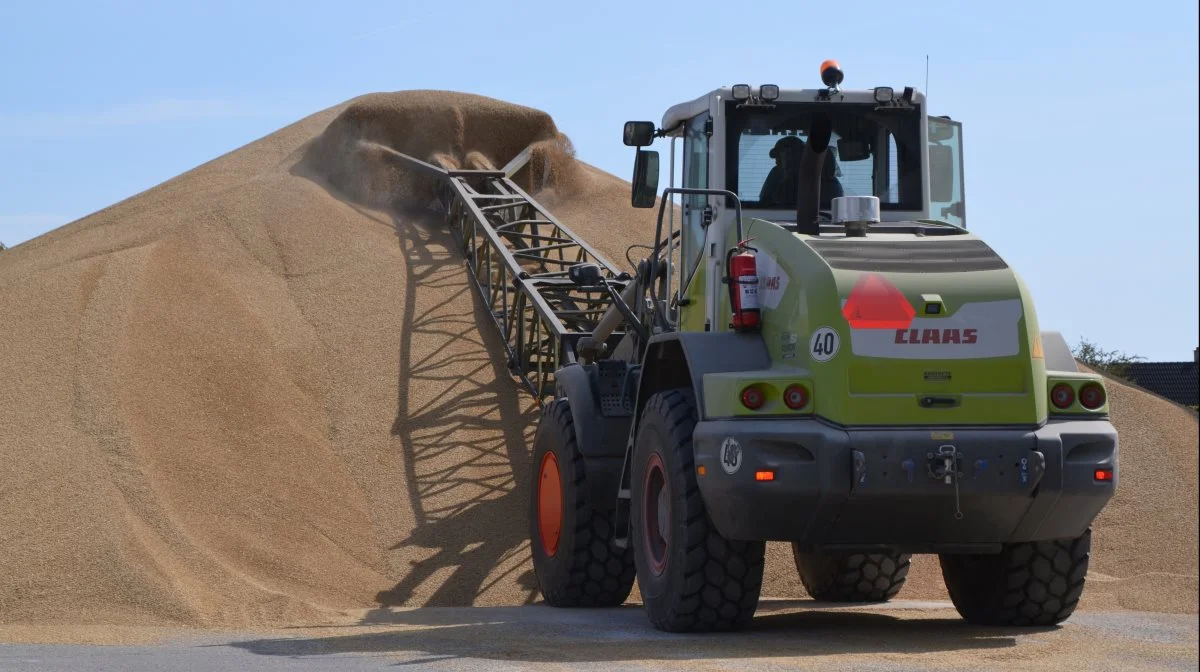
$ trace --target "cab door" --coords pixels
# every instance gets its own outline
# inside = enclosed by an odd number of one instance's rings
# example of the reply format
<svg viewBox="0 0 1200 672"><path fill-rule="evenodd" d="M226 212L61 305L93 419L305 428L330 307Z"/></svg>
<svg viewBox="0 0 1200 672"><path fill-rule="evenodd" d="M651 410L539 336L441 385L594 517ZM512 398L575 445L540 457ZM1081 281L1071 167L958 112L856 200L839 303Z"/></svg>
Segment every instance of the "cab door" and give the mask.
<svg viewBox="0 0 1200 672"><path fill-rule="evenodd" d="M966 228L963 161L962 124L947 117L930 116L928 120L927 133L928 137L930 217Z"/></svg>
<svg viewBox="0 0 1200 672"><path fill-rule="evenodd" d="M704 278L705 274L703 259L707 222L711 220L711 210L708 197L701 195L684 195L681 200L682 208L681 253L679 257L680 262L675 285L681 300L679 329L683 331L703 331L705 324ZM685 126L683 142L683 173L682 186L686 188L707 188L709 180L709 159L712 130L711 116L707 111L689 120Z"/></svg>

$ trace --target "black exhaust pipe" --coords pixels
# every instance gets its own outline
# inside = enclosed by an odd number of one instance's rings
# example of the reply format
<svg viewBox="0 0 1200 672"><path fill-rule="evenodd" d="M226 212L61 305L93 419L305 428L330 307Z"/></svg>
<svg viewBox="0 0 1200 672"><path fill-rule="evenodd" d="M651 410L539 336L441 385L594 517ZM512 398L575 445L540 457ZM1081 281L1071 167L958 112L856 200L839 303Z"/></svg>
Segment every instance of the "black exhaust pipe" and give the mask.
<svg viewBox="0 0 1200 672"><path fill-rule="evenodd" d="M829 116L825 114L818 114L814 119L798 169L798 178L796 208L796 220L797 232L808 235L819 235L819 207L822 176L826 152L832 133L832 125Z"/></svg>

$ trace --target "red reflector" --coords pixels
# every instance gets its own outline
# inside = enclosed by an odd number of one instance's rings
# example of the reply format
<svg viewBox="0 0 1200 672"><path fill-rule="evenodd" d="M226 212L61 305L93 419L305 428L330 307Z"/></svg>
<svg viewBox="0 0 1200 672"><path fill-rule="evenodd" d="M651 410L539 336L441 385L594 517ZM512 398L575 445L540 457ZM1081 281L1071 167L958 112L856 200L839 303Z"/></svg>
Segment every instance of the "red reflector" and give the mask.
<svg viewBox="0 0 1200 672"><path fill-rule="evenodd" d="M756 481L774 481L774 472L769 470L764 470L762 471L756 471L755 475Z"/></svg>
<svg viewBox="0 0 1200 672"><path fill-rule="evenodd" d="M790 409L799 410L803 408L808 402L808 394L806 389L797 383L788 387L784 393L784 399L785 403Z"/></svg>
<svg viewBox="0 0 1200 672"><path fill-rule="evenodd" d="M1071 386L1065 383L1060 383L1051 390L1051 401L1057 408L1062 409L1069 408L1074 402L1075 396L1074 391Z"/></svg>
<svg viewBox="0 0 1200 672"><path fill-rule="evenodd" d="M850 294L843 309L843 314L851 327L857 329L907 329L915 315L915 310L902 293L883 276L879 274L871 273L860 277Z"/></svg>
<svg viewBox="0 0 1200 672"><path fill-rule="evenodd" d="M1093 383L1089 383L1082 388L1079 395L1080 403L1086 408L1090 410L1095 410L1101 407L1105 402L1105 394L1104 390L1100 385Z"/></svg>
<svg viewBox="0 0 1200 672"><path fill-rule="evenodd" d="M1113 470L1110 468L1104 468L1102 469L1096 469L1094 475L1096 481L1113 481Z"/></svg>
<svg viewBox="0 0 1200 672"><path fill-rule="evenodd" d="M751 385L742 390L741 399L744 406L751 410L756 410L762 406L765 400L763 393L758 387Z"/></svg>

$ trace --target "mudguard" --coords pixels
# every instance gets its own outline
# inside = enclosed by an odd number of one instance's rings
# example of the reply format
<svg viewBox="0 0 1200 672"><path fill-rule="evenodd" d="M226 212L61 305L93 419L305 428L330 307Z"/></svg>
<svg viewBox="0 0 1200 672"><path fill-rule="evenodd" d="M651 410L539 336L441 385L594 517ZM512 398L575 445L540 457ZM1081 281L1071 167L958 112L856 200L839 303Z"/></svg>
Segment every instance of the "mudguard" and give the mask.
<svg viewBox="0 0 1200 672"><path fill-rule="evenodd" d="M604 362L603 368L596 365L571 364L555 372L556 398L567 398L575 429L577 446L584 459L590 502L596 509L609 510L614 506L625 453L625 441L632 418L631 405L613 401L622 397L628 400L632 395L622 390L633 388L625 383L632 369L626 362Z"/></svg>
<svg viewBox="0 0 1200 672"><path fill-rule="evenodd" d="M636 408L636 417L640 418L642 410L648 398L656 392L690 384L698 400L704 399L703 380L705 374L765 369L771 366L769 352L761 334L729 332L672 332L655 335L649 342L642 369ZM703 420L703 403L699 409Z"/></svg>
<svg viewBox="0 0 1200 672"><path fill-rule="evenodd" d="M640 367L634 367L636 379L636 398L622 447L623 462L619 462L616 483L622 488L628 488L634 442L642 414L648 399L656 392L690 386L698 399L703 399L703 378L706 374L767 368L770 363L769 353L761 334L745 334L733 332L668 332L654 335L648 342ZM617 525L619 544L627 543L629 496L617 496ZM698 410L703 420L703 403Z"/></svg>

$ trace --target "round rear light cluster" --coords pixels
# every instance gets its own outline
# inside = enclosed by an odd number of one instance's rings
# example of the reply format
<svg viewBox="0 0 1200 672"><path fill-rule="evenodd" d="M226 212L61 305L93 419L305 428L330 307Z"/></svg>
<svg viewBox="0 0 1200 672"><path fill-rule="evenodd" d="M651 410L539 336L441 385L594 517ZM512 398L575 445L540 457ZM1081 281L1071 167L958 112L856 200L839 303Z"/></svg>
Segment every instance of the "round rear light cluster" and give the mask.
<svg viewBox="0 0 1200 672"><path fill-rule="evenodd" d="M1088 383L1081 388L1079 395L1079 400L1081 405L1090 410L1095 410L1103 406L1106 400L1106 395L1102 386L1095 383Z"/></svg>
<svg viewBox="0 0 1200 672"><path fill-rule="evenodd" d="M794 384L787 387L783 395L785 404L792 410L799 410L803 408L808 404L809 394L806 388L798 384Z"/></svg>
<svg viewBox="0 0 1200 672"><path fill-rule="evenodd" d="M756 385L750 385L742 390L741 395L742 404L747 408L751 410L756 410L764 404L765 400L765 396L761 388Z"/></svg>
<svg viewBox="0 0 1200 672"><path fill-rule="evenodd" d="M1058 383L1051 391L1050 395L1051 401L1057 408L1062 409L1068 408L1074 403L1075 395L1073 388L1069 385L1065 383Z"/></svg>

